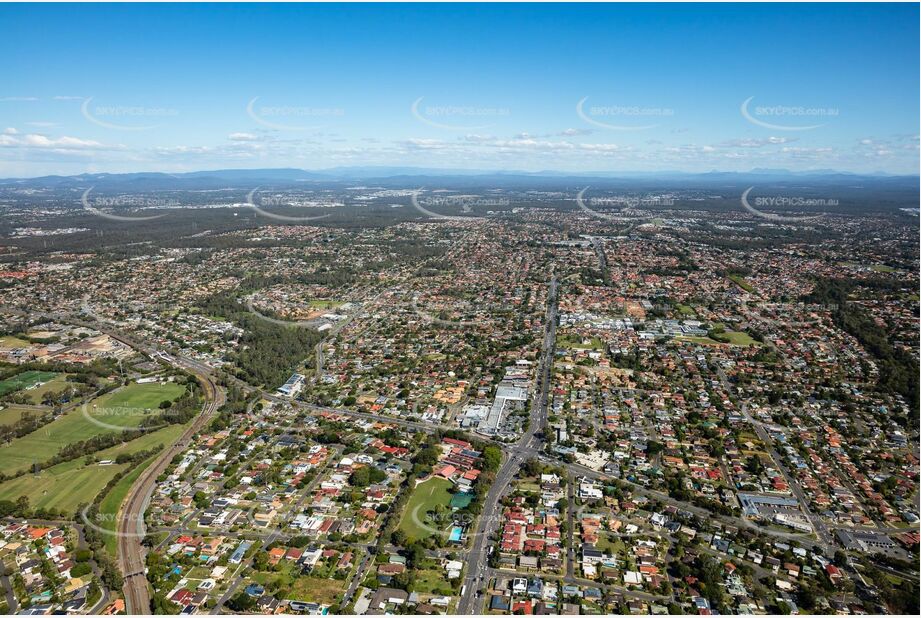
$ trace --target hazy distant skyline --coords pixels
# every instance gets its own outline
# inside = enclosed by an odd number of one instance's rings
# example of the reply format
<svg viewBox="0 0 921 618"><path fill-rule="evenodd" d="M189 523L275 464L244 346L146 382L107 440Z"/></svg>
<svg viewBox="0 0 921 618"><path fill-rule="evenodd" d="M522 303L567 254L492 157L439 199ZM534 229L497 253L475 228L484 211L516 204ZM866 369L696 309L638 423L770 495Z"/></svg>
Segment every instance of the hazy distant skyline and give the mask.
<svg viewBox="0 0 921 618"><path fill-rule="evenodd" d="M919 50L917 5L402 5L3 5L0 19L6 26L0 49L7 62L0 88L0 177L91 172L178 171L239 167L292 167L312 169L376 165L536 171L745 171L753 168L828 169L857 172L918 173Z"/></svg>

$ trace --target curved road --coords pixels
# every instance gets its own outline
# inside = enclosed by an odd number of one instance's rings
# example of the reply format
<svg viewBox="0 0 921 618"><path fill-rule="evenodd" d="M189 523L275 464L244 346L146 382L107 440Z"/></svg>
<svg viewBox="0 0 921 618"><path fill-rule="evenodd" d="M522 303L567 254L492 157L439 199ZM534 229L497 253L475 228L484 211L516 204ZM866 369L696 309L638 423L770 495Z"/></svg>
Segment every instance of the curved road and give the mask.
<svg viewBox="0 0 921 618"><path fill-rule="evenodd" d="M174 364L194 374L202 384L205 400L203 410L172 446L163 450L154 462L148 466L133 485L121 508L118 520L118 556L119 566L124 578L123 590L128 614L149 614L151 610L149 590L145 572L145 554L141 543L144 537L144 524L143 517L157 478L167 467L175 455L186 449L192 437L200 431L211 419L216 411L224 402L224 393L213 381L210 375L197 364L177 359Z"/></svg>

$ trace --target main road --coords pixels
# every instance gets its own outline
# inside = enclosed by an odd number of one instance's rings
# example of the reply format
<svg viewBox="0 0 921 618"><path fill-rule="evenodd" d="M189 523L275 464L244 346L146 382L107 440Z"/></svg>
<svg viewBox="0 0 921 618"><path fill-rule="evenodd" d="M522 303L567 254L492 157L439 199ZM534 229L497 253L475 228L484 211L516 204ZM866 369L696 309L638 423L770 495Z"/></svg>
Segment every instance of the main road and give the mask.
<svg viewBox="0 0 921 618"><path fill-rule="evenodd" d="M540 453L542 440L538 435L547 424L549 392L558 314L558 278L553 274L549 288L544 341L537 377L536 394L528 428L517 442L506 452L507 456L487 494L467 558L467 571L456 614L479 614L481 607L480 594L489 576L487 546L500 521L501 511L500 499L524 462Z"/></svg>

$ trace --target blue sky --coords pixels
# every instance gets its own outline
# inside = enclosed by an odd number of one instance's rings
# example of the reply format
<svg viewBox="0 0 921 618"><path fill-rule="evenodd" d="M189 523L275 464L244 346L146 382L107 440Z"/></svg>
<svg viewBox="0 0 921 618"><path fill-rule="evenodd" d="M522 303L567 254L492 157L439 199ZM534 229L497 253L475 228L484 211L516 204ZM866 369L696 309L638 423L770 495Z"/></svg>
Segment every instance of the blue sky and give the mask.
<svg viewBox="0 0 921 618"><path fill-rule="evenodd" d="M918 6L912 4L668 5L91 5L0 5L0 50L5 64L0 95L0 177L96 171L179 171L235 167L296 167L313 169L360 165L405 165L449 168L583 171L748 170L753 168L830 169L863 172L918 173L919 62Z"/></svg>

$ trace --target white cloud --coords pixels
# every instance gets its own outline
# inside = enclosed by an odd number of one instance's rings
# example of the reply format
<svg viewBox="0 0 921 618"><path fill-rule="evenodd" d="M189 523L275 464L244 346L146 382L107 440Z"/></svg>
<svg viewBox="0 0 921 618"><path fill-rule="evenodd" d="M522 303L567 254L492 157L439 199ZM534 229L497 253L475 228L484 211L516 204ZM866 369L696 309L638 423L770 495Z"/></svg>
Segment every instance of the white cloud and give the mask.
<svg viewBox="0 0 921 618"><path fill-rule="evenodd" d="M590 151L599 152L618 152L624 149L617 144L605 143L596 143L594 144L588 143L586 144L578 144L579 148Z"/></svg>
<svg viewBox="0 0 921 618"><path fill-rule="evenodd" d="M588 135L594 132L590 129L578 128L568 128L557 134L557 135L566 137L575 136L579 136Z"/></svg>
<svg viewBox="0 0 921 618"><path fill-rule="evenodd" d="M17 148L27 150L53 150L62 152L102 150L120 150L125 147L113 145L106 145L93 140L87 140L70 136L64 136L52 138L42 134L21 134L14 129L12 134L8 128L0 138L0 146L7 148Z"/></svg>
<svg viewBox="0 0 921 618"><path fill-rule="evenodd" d="M725 148L759 148L771 145L780 145L797 141L797 138L789 137L769 137L765 138L744 138L728 140L717 145Z"/></svg>
<svg viewBox="0 0 921 618"><path fill-rule="evenodd" d="M423 138L410 138L403 143L412 148L428 150L449 148L450 146L446 143L440 140Z"/></svg>
<svg viewBox="0 0 921 618"><path fill-rule="evenodd" d="M92 140L84 140L76 137L64 136L53 139L43 135L37 134L27 134L24 139L26 145L33 147L44 148L104 148L103 144Z"/></svg>
<svg viewBox="0 0 921 618"><path fill-rule="evenodd" d="M234 141L256 141L260 138L254 134L250 133L240 132L234 132L236 133L231 133L228 137L229 140Z"/></svg>

